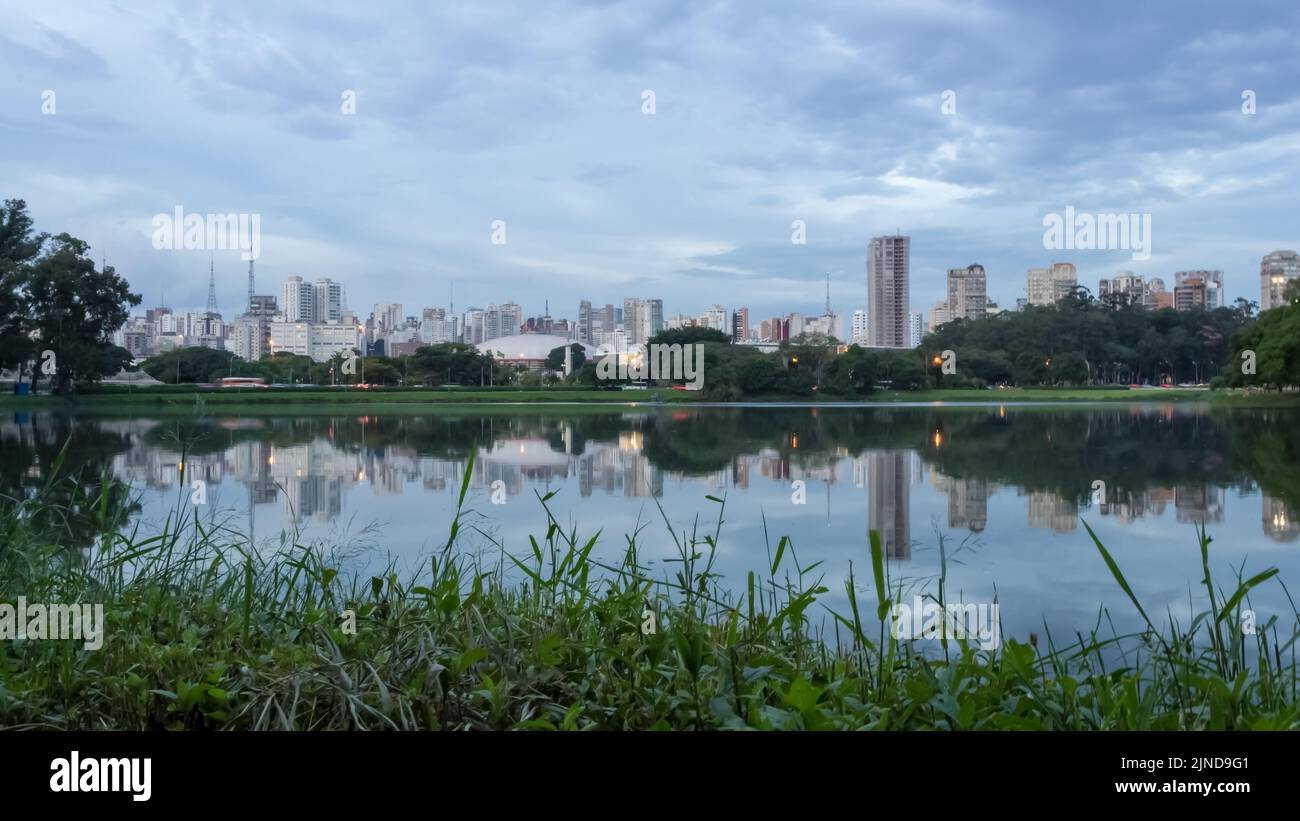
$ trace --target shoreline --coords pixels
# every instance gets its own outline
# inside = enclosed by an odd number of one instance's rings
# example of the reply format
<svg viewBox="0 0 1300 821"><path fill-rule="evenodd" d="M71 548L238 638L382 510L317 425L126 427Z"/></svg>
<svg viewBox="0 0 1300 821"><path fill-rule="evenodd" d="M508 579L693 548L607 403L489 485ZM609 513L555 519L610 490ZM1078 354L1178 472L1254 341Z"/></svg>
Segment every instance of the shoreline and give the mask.
<svg viewBox="0 0 1300 821"><path fill-rule="evenodd" d="M1121 403L1160 404L1202 404L1220 407L1261 408L1300 408L1300 394L1270 393L1245 394L1235 390L1210 391L1203 389L1018 388L998 390L965 389L881 392L854 399L781 396L753 397L735 401L712 401L675 391L656 389L625 391L587 390L482 390L390 389L352 390L308 389L179 389L113 390L80 394L70 400L55 396L0 396L0 410L25 411L160 411L205 412L217 409L263 409L290 412L315 412L335 408L358 408L411 411L438 408L508 407L513 408L557 407L566 409L662 407L710 407L833 408L1031 406L1063 405L1082 406Z"/></svg>

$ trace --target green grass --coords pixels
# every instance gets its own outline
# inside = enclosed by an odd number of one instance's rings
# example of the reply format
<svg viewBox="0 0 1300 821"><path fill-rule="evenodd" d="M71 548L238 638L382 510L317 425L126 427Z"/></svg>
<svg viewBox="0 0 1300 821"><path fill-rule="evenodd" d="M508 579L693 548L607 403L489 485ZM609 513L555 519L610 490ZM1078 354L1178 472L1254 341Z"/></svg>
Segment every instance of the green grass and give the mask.
<svg viewBox="0 0 1300 821"><path fill-rule="evenodd" d="M539 530L521 554L462 551L468 529L460 517L473 465L470 459L446 539L419 573L359 577L344 572L332 554L300 545L290 533L274 555L261 555L234 533L204 527L192 513L172 518L162 535L146 538L127 530L108 481L97 496L77 496L88 486L56 474L33 498L0 500L0 601L103 602L110 631L102 649L88 652L72 640L0 643L0 725L19 728L170 729L1027 729L1279 729L1300 727L1295 650L1298 624L1271 620L1247 638L1234 628L1254 586L1281 583L1268 572L1220 591L1209 574L1209 537L1200 534L1206 609L1189 624L1156 624L1133 595L1121 569L1099 541L1097 551L1148 626L1136 635L1006 636L1000 649L984 650L963 640L913 643L893 640L884 622L895 590L874 532L867 581L851 566L844 613L826 609L820 567L803 565L788 537L768 545L769 571L726 582L713 569L726 500L716 499L718 523L712 530L667 526L678 549L669 571L652 576L639 556L643 531L611 539L623 548L621 562L601 563L596 547L612 537L562 527L539 495ZM88 558L67 544L69 522L86 520L98 539ZM341 629L346 610L356 613L356 634ZM47 490L66 490L72 501L54 504ZM647 610L654 614L655 633L643 633ZM943 604L945 571L934 598Z"/></svg>

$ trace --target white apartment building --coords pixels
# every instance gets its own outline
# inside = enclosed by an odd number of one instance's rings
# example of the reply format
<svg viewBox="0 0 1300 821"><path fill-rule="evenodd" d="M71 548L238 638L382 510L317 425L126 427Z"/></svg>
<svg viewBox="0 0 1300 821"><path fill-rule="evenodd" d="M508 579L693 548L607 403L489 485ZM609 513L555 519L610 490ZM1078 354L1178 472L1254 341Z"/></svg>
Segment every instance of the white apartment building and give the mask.
<svg viewBox="0 0 1300 821"><path fill-rule="evenodd" d="M327 361L337 353L347 353L354 349L362 351L362 336L356 325L340 323L334 324L322 324L298 322L272 321L270 325L270 346L272 354L284 352L308 357L318 362Z"/></svg>
<svg viewBox="0 0 1300 821"><path fill-rule="evenodd" d="M864 346L868 343L867 320L867 311L860 309L853 311L851 323L851 343Z"/></svg>

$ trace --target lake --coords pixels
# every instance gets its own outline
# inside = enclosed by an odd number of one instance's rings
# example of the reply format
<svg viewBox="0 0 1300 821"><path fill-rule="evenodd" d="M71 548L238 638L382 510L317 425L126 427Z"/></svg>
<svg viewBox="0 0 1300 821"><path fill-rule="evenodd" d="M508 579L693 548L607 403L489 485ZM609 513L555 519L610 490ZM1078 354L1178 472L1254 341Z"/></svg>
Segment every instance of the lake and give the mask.
<svg viewBox="0 0 1300 821"><path fill-rule="evenodd" d="M501 548L523 557L531 533L541 541L547 522L537 494L555 493L547 503L559 522L576 524L581 540L601 531L596 554L617 563L629 534L640 528L640 557L669 575L677 550L665 526L713 534L720 507L710 496L726 501L715 570L740 590L750 569L764 577L779 537L789 536L796 560L831 590L819 601L846 613L845 581L852 562L863 600L873 602L868 530L881 531L893 584L931 592L944 563L948 599L999 603L1006 634L1087 631L1102 618L1103 631L1133 629L1140 622L1082 525L1086 520L1113 555L1149 614L1160 624L1168 612L1184 623L1205 605L1195 527L1203 524L1213 538L1210 559L1219 584L1233 588L1233 577L1278 566L1283 583L1300 582L1300 411L1225 409L1205 404L1033 404L830 406L481 406L428 410L359 408L291 416L212 413L128 417L105 411L11 413L0 425L0 481L9 495L40 486L61 446L71 439L66 468L92 480L107 471L131 485L140 532L151 533L178 510L252 538L264 550L274 550L283 537L340 549L340 562L356 572L378 571L391 562L414 570L445 542L469 455L476 448L460 545L496 564ZM1251 594L1259 625L1275 614L1289 623L1294 613L1279 584ZM195 480L203 480L207 503L193 507ZM788 555L777 575L796 572ZM813 623L833 621L821 610Z"/></svg>

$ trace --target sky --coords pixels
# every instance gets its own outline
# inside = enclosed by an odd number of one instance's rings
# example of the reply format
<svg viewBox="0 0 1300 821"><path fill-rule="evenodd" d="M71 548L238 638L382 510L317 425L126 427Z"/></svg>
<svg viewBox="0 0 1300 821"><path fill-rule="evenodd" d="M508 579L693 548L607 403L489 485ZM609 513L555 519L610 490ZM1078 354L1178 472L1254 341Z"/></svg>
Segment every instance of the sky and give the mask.
<svg viewBox="0 0 1300 821"><path fill-rule="evenodd" d="M898 231L911 237L911 304L924 311L945 295L946 269L983 264L990 298L1007 307L1024 295L1027 268L1072 261L1087 288L1120 269L1172 281L1178 269L1222 269L1227 299L1259 299L1258 261L1271 250L1300 248L1300 5L1291 2L1001 3L892 0L817 3L693 2L305 3L0 0L0 197L26 199L38 230L72 233L88 242L152 307L163 298L178 311L203 309L212 262L219 308L229 317L244 309L248 270L238 251L154 248L155 215L239 213L259 215L258 292L278 294L286 275L342 280L350 307L364 318L376 302L402 302L407 315L454 300L458 309L514 300L531 315L575 316L580 298L601 305L633 296L663 298L665 315L749 307L751 320L787 312L820 313L829 276L832 307L843 315L866 306L866 253L871 237ZM1078 211L1150 215L1151 257L1135 260L1130 250L1045 249L1044 217ZM796 221L803 221L806 244L791 242Z"/></svg>

